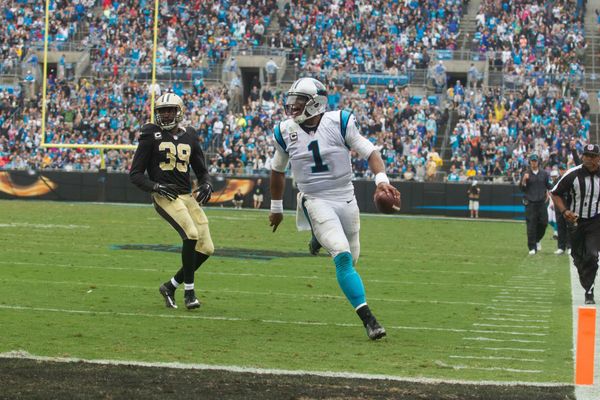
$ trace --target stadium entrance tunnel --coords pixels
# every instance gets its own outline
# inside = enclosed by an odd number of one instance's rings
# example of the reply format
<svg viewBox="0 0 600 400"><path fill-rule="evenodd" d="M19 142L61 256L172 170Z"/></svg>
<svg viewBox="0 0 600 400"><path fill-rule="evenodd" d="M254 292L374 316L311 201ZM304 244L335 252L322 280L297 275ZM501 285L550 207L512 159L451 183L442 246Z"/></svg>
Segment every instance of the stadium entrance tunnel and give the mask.
<svg viewBox="0 0 600 400"><path fill-rule="evenodd" d="M258 85L259 92L260 94L260 69L252 67L245 67L241 69L241 76L243 88L243 98L246 99L249 97L253 87Z"/></svg>
<svg viewBox="0 0 600 400"><path fill-rule="evenodd" d="M277 258L312 257L314 257L306 252L288 252L256 249L234 248L218 248L213 255L213 257L226 257L243 259L262 260L266 260L266 261ZM151 244L126 244L122 245L112 245L111 250L130 250L153 251L169 252L181 254L181 246L177 245Z"/></svg>
<svg viewBox="0 0 600 400"><path fill-rule="evenodd" d="M462 86L466 88L467 86L467 73L465 72L448 72L447 74L448 78L447 85L448 83L448 87L454 87L457 81L460 81Z"/></svg>

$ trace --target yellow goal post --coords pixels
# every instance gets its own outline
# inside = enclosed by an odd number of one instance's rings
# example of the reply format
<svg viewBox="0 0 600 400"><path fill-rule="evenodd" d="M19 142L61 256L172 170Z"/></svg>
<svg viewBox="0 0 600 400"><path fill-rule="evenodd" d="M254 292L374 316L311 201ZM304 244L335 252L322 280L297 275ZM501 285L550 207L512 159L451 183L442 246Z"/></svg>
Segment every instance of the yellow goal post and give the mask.
<svg viewBox="0 0 600 400"><path fill-rule="evenodd" d="M100 150L101 162L101 169L105 169L104 150L134 150L138 147L135 145L99 144L84 144L62 143L46 143L46 124L47 102L47 79L48 57L49 27L50 5L51 0L46 0L45 9L45 23L43 61L42 98L41 137L40 147L45 148L64 148L87 149L96 149ZM159 0L155 0L154 9L153 46L151 87L154 87L156 80L156 60L158 29L158 22ZM151 105L150 110L154 109L155 97L155 91L151 89ZM154 123L154 116L151 111L150 121Z"/></svg>

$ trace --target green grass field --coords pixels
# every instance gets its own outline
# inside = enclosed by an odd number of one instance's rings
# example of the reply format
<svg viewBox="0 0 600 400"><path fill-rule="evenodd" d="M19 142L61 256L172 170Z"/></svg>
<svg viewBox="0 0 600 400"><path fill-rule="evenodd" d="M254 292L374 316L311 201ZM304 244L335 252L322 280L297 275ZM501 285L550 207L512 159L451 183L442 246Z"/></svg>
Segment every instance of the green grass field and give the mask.
<svg viewBox="0 0 600 400"><path fill-rule="evenodd" d="M555 244L547 235L542 253L528 258L524 224L518 223L362 215L362 250L358 269L366 285L368 302L389 335L378 343L369 341L360 322L337 286L333 264L327 256L310 257L306 249L309 233L296 233L293 214L287 214L277 234L270 231L266 212L206 209L217 253L196 273L196 288L203 306L196 311L166 309L157 288L179 268L179 254L167 251L119 249L141 245L180 245L179 236L148 206L136 206L46 202L0 201L0 282L3 296L0 302L0 353L21 349L35 355L157 362L178 362L311 371L336 371L447 379L571 383L573 374L570 282L567 258L552 255ZM179 290L177 300L183 303Z"/></svg>

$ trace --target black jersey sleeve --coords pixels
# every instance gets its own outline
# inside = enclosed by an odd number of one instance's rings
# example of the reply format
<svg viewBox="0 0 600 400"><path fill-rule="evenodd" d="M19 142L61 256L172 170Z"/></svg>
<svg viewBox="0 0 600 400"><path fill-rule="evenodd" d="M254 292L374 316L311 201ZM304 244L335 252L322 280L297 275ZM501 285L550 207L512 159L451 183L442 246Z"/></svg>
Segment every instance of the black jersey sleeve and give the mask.
<svg viewBox="0 0 600 400"><path fill-rule="evenodd" d="M156 183L149 179L145 172L148 169L153 150L155 126L151 124L147 124L142 127L142 132L139 139L139 143L134 155L131 168L129 173L130 181L143 191L151 192L155 184Z"/></svg>
<svg viewBox="0 0 600 400"><path fill-rule="evenodd" d="M210 177L206 165L205 157L203 152L199 144L198 140L196 140L197 136L196 130L188 126L187 132L193 139L192 144L193 148L192 153L190 160L190 164L195 173L198 180L198 184L206 183L210 183Z"/></svg>

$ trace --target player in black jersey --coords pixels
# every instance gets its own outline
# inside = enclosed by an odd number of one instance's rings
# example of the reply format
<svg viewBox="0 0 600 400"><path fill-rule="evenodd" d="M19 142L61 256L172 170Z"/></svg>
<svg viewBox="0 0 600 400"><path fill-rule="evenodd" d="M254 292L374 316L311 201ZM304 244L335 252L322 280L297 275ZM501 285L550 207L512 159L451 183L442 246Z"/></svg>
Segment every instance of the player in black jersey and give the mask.
<svg viewBox="0 0 600 400"><path fill-rule="evenodd" d="M152 193L152 198L155 209L180 235L183 241L182 252L182 266L172 278L160 286L159 291L164 298L167 307L177 308L175 301L175 290L183 282L185 289L184 299L187 309L200 308L200 303L194 294L194 272L215 252L208 225L208 220L200 205L206 204L210 200L212 189L203 153L198 143L196 131L190 127L184 128L180 126L184 113L184 104L180 97L172 93L168 93L161 96L156 100L154 110L155 123L148 123L142 127L138 147L134 156L130 173L131 182L144 191ZM192 193L192 185L190 173L190 165L198 180L198 189Z"/></svg>

